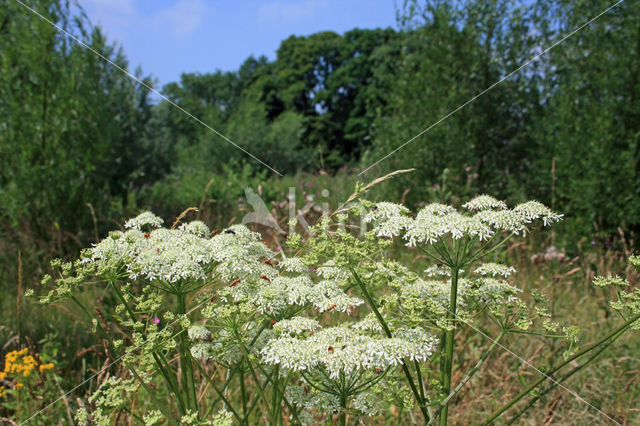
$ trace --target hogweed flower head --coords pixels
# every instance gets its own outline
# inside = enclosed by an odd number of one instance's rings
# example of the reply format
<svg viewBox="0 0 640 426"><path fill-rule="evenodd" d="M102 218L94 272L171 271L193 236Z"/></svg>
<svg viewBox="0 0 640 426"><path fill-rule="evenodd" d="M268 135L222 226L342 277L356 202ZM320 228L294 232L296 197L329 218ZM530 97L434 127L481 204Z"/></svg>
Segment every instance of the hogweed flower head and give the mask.
<svg viewBox="0 0 640 426"><path fill-rule="evenodd" d="M364 216L364 223L374 223L373 232L379 237L393 237L398 236L403 229L411 222L408 216L409 210L405 207L398 204L386 202L379 202Z"/></svg>
<svg viewBox="0 0 640 426"><path fill-rule="evenodd" d="M264 362L296 371L313 369L319 367L325 369L332 379L336 379L342 374L348 375L361 370L382 369L401 364L406 361L425 361L431 356L436 347L438 340L433 336L420 328L398 330L397 337L389 338L368 335L353 327L329 327L316 332L312 335L301 338L285 335L270 341L261 352Z"/></svg>
<svg viewBox="0 0 640 426"><path fill-rule="evenodd" d="M499 276L504 277L508 277L516 273L516 269L502 264L492 263L484 263L477 267L474 271L474 273L484 276L491 275L492 277Z"/></svg>
<svg viewBox="0 0 640 426"><path fill-rule="evenodd" d="M155 215L151 212L147 211L142 213L135 217L125 222L125 228L130 229L134 229L141 230L144 226L148 226L152 228L157 228L163 225L163 219Z"/></svg>

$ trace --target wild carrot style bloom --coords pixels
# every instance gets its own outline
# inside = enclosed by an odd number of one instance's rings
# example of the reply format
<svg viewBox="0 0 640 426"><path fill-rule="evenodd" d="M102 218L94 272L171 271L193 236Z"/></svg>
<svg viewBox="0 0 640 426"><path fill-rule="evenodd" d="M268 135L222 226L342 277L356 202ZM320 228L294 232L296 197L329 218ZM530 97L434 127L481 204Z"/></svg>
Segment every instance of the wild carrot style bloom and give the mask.
<svg viewBox="0 0 640 426"><path fill-rule="evenodd" d="M378 203L365 215L365 221L374 223L374 231L378 237L392 237L399 236L404 229L403 238L408 241L407 246L414 246L422 243L433 244L447 236L457 240L465 237L486 240L493 236L495 232L506 231L517 234L526 232L527 226L540 218L545 226L561 220L562 216L552 211L542 204L536 201L531 201L521 204L510 210L505 203L487 195L480 195L462 206L471 212L477 212L471 215L458 212L454 207L438 203L429 204L419 211L414 219L407 217L408 210L402 206L386 202Z"/></svg>
<svg viewBox="0 0 640 426"><path fill-rule="evenodd" d="M383 369L410 361L425 361L432 355L437 343L437 339L420 328L412 329L400 329L393 338L369 335L356 327L334 327L326 328L304 337L294 337L286 330L291 327L290 323L277 327L284 333L278 338L270 341L261 352L264 361L269 364L279 365L284 368L296 371L323 368L332 379L336 379L342 374L348 375L361 370ZM296 326L304 323L298 320Z"/></svg>
<svg viewBox="0 0 640 426"><path fill-rule="evenodd" d="M408 216L409 210L405 207L397 204L386 202L379 202L364 217L365 222L374 224L373 232L380 237L393 237L398 236L403 229L409 224L410 220Z"/></svg>
<svg viewBox="0 0 640 426"><path fill-rule="evenodd" d="M494 263L484 263L477 267L474 271L474 273L485 276L486 275L490 275L494 277L498 275L506 278L516 273L515 268L506 266L506 265Z"/></svg>
<svg viewBox="0 0 640 426"><path fill-rule="evenodd" d="M239 424L258 417L248 413L251 399L267 405L271 423L282 423L282 407L289 407L293 421L314 423L317 412L340 413L343 421L352 408L370 416L378 412L390 393L404 403L414 398L424 415L450 390L444 379L434 387L423 387L432 377L451 378L451 364L436 375L429 360L435 351L441 351L440 360L451 360L455 331L485 315L509 330L529 328L535 318L549 315L542 308L530 309L519 296L521 291L511 283L516 269L497 263L480 263L485 255L515 234L523 234L536 219L547 225L562 218L538 202L524 203L509 210L503 201L484 195L465 203L462 210L440 203L428 204L415 215L399 203L362 203L369 209L362 218L374 228L360 237L346 231L347 217L323 217L306 242L296 233L286 241L290 250L270 249L259 234L240 224L212 234L204 223L197 221L169 229L162 227L162 220L148 211L127 222L125 232L114 232L84 253L82 262L55 265L63 272L48 300L70 297L76 287L94 277L107 281L121 302L114 310L122 329L130 330L130 338L114 342L113 351L124 352L124 364L133 372L125 378L109 377L92 397L92 420L103 420L125 407L126 396L163 381L177 402L169 410L186 424L198 424L205 393L229 394L228 383L241 385L242 409L232 401L224 401ZM420 273L390 256L394 237L423 251L435 263ZM151 424L160 421L167 407L161 405L140 416ZM213 368L217 377L210 387L197 384L197 377L208 378ZM227 368L227 382L218 382L218 371ZM446 337L446 348L440 346L436 335ZM547 330L560 325L546 322ZM259 399L254 386L261 388ZM220 415L229 421L228 412Z"/></svg>

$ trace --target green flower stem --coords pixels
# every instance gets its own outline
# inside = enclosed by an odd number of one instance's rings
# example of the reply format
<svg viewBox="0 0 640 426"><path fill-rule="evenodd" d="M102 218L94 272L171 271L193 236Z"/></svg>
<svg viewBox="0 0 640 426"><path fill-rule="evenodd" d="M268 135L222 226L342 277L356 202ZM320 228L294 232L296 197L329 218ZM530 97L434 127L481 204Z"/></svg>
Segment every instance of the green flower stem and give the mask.
<svg viewBox="0 0 640 426"><path fill-rule="evenodd" d="M392 367L388 367L384 372L377 377L362 384L354 389L352 388L349 389L349 394L354 395L363 392L367 390L382 380L386 375L390 369Z"/></svg>
<svg viewBox="0 0 640 426"><path fill-rule="evenodd" d="M158 400L155 395L155 392L149 387L135 370L132 368L128 371L130 371L147 392L151 398L154 402L156 407L163 413L166 419L172 424L179 424L175 420L171 422L171 419L175 419L175 415L172 414L166 411L166 404Z"/></svg>
<svg viewBox="0 0 640 426"><path fill-rule="evenodd" d="M436 251L445 261L444 263L451 267L454 265L454 259L452 258L450 253L446 245L440 240L439 240L433 244L432 245L432 246Z"/></svg>
<svg viewBox="0 0 640 426"><path fill-rule="evenodd" d="M340 396L340 425L342 426L346 426L346 420L347 396L345 392L343 391ZM344 377L344 373L341 373L341 376Z"/></svg>
<svg viewBox="0 0 640 426"><path fill-rule="evenodd" d="M245 371L240 371L239 380L240 389L242 402L242 411L244 417L245 415L246 418L247 412L247 398L245 386L245 376L244 372ZM243 363L241 363L240 368L240 370L242 370Z"/></svg>
<svg viewBox="0 0 640 426"><path fill-rule="evenodd" d="M202 376L206 378L210 385L218 395L219 399L220 399L224 402L225 406L229 409L239 422L243 423L243 419L232 406L224 395L224 391L228 383L226 383L222 390L218 389L213 382L213 379L208 376L202 367L199 363L195 363L196 367L200 370ZM231 377L227 380L230 381Z"/></svg>
<svg viewBox="0 0 640 426"><path fill-rule="evenodd" d="M280 416L281 412L280 407L280 403L278 400L278 387L279 377L278 379L279 371L279 365L275 365L272 376L273 377L272 382L272 402L271 406L272 410L271 417L271 424L279 424Z"/></svg>
<svg viewBox="0 0 640 426"><path fill-rule="evenodd" d="M164 356L154 353L152 354L160 372L163 377L168 384L172 392L175 396L178 402L179 407L181 414L186 414L186 408L183 397L182 393L180 392L178 384L174 375Z"/></svg>
<svg viewBox="0 0 640 426"><path fill-rule="evenodd" d="M251 403L248 408L248 410L246 416L242 419L241 424L248 424L248 419L250 414L253 410L260 398L260 395L256 395ZM297 417L297 412L295 416Z"/></svg>
<svg viewBox="0 0 640 426"><path fill-rule="evenodd" d="M251 365L251 359L250 354L248 350L242 341L241 337L236 330L235 334L239 345L246 359L255 382L262 397L267 405L268 410L272 412L272 407L269 407L269 403L263 389L260 385L260 383L254 369ZM256 366L265 377L266 377L265 386L271 381L275 391L280 392L277 385L277 381L274 381L270 376L258 362ZM297 417L297 413L286 397L284 397L284 392L282 392L280 401L284 401L296 421L300 423L299 419Z"/></svg>
<svg viewBox="0 0 640 426"><path fill-rule="evenodd" d="M306 374L305 374L304 370L301 370L300 373L303 378L310 386L319 391L338 396L339 392L333 389L327 388L328 387L323 387L317 384L314 384L313 379Z"/></svg>
<svg viewBox="0 0 640 426"><path fill-rule="evenodd" d="M188 346L187 337L183 331L179 336L180 367L182 375L183 385L186 395L187 406L193 410L198 411L198 405L195 387L195 383L193 371L193 366L190 352ZM186 295L183 293L177 293L178 303L178 315L186 315Z"/></svg>
<svg viewBox="0 0 640 426"><path fill-rule="evenodd" d="M434 254L432 253L424 247L420 246L417 247L422 251L428 256L434 260L438 263L446 263L444 259L438 257Z"/></svg>
<svg viewBox="0 0 640 426"><path fill-rule="evenodd" d="M81 304L77 298L73 295L70 296L72 301L79 306L89 319L90 322L94 319L83 304ZM106 338L108 335L106 331L102 326L100 322L101 321L97 321L97 326L100 331L101 337Z"/></svg>
<svg viewBox="0 0 640 426"><path fill-rule="evenodd" d="M414 365L416 372L419 389L420 394L423 401L425 400L425 396L424 383L422 377L422 375L419 364L417 360L414 360Z"/></svg>
<svg viewBox="0 0 640 426"><path fill-rule="evenodd" d="M118 297L122 303L125 307L130 316L132 321L135 320L135 314L131 307L129 305L124 296L116 284L115 281L109 280L109 284L115 291Z"/></svg>
<svg viewBox="0 0 640 426"><path fill-rule="evenodd" d="M632 324L640 319L640 314L638 314L598 341L588 346L567 359L563 362L545 373L546 374L533 383L501 408L496 411L483 422L483 426L492 422L527 395L539 385L565 366L589 352L600 346L600 345L609 340L613 340L614 341L622 335Z"/></svg>
<svg viewBox="0 0 640 426"><path fill-rule="evenodd" d="M510 234L497 244L489 249L487 250L488 245L494 238L496 234L489 240L468 260L460 267L466 266L474 262L479 259L488 255L504 245L508 241L516 234L512 232L511 234Z"/></svg>
<svg viewBox="0 0 640 426"><path fill-rule="evenodd" d="M224 392L231 382L235 376L238 370L238 367L228 369L229 373L223 384L220 392ZM208 385L211 386L213 383L213 375L215 372L210 376L204 370L201 366L199 362L195 362L196 366L206 380ZM208 418L213 410L215 406L222 399L218 396L217 398L210 402L208 407L203 416L204 419ZM204 393L201 393L199 400L200 401L204 398ZM217 394L217 388L216 391Z"/></svg>
<svg viewBox="0 0 640 426"><path fill-rule="evenodd" d="M349 266L350 270L373 312L388 338L392 338L392 334L386 322L380 313L373 299L369 293L366 287L353 267ZM405 362L402 362L402 368L414 396L418 402L418 404L426 423L431 419L426 408L426 401L422 399L420 393L416 387L412 376Z"/></svg>
<svg viewBox="0 0 640 426"><path fill-rule="evenodd" d="M446 331L446 342L443 381L442 385L444 390L447 394L450 392L453 355L454 345L455 324L457 304L457 292L459 269L456 267L451 268L452 272L450 298L450 305L447 314L447 319L452 329ZM443 404L440 420L440 425L443 426L447 425L448 409L448 402Z"/></svg>
<svg viewBox="0 0 640 426"><path fill-rule="evenodd" d="M496 339L492 343L486 351L485 350L476 364L469 372L466 376L449 394L442 402L440 406L436 411L430 423L428 424L434 424L436 418L440 413L449 400L453 398L463 388L465 384L469 382L474 375L479 371L482 365L486 360L500 341L507 333L505 330L502 330Z"/></svg>

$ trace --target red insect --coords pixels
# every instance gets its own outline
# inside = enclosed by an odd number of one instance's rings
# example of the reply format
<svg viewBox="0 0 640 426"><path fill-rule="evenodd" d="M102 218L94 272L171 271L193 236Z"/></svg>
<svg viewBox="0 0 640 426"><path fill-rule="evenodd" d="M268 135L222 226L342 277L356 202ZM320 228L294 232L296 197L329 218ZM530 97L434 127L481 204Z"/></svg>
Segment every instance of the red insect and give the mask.
<svg viewBox="0 0 640 426"><path fill-rule="evenodd" d="M150 238L150 234L149 233L145 233L144 236L144 238L148 239Z"/></svg>
<svg viewBox="0 0 640 426"><path fill-rule="evenodd" d="M272 262L270 261L272 260L267 259L263 261L263 263L269 265L269 266L273 266Z"/></svg>
<svg viewBox="0 0 640 426"><path fill-rule="evenodd" d="M328 352L331 352L335 349L331 346L328 347Z"/></svg>
<svg viewBox="0 0 640 426"><path fill-rule="evenodd" d="M158 248L156 249L157 253L160 253L161 249L160 251L160 248Z"/></svg>
<svg viewBox="0 0 640 426"><path fill-rule="evenodd" d="M237 280L232 281L229 286L229 287L233 287L238 284L241 280L239 279L235 279Z"/></svg>
<svg viewBox="0 0 640 426"><path fill-rule="evenodd" d="M335 304L332 305L326 310L329 311L333 309L336 308L337 305Z"/></svg>
<svg viewBox="0 0 640 426"><path fill-rule="evenodd" d="M274 325L276 322L276 320L271 320L271 325Z"/></svg>
<svg viewBox="0 0 640 426"><path fill-rule="evenodd" d="M269 282L271 282L271 281L266 275L262 275L261 278Z"/></svg>
<svg viewBox="0 0 640 426"><path fill-rule="evenodd" d="M352 316L354 312L354 308L352 305L349 309L350 316L351 314Z"/></svg>

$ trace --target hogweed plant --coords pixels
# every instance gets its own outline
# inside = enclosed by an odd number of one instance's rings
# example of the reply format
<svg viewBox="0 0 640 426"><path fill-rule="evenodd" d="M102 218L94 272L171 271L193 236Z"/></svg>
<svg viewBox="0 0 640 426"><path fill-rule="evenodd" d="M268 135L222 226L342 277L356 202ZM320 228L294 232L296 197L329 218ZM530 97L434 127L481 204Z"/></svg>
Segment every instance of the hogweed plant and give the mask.
<svg viewBox="0 0 640 426"><path fill-rule="evenodd" d="M492 416L490 422L524 398L531 404L563 380L547 385L545 379L581 356L590 356L582 368L630 327L638 327L639 291L628 291L628 282L615 278L596 280L598 286L615 288L617 297L612 306L626 323L600 341L577 352L578 329L552 320L540 295L527 296L515 284L515 268L492 261L508 240L523 235L536 224L550 225L563 218L535 200L513 207L484 194L463 205L463 210L437 203L426 205L413 218L405 207L397 204L363 202L325 218L304 238L295 232L287 238L287 250L271 250L258 234L239 224L219 232L211 232L204 223L196 221L167 229L161 219L147 212L127 222L125 232L115 231L71 263L53 262L60 275L42 280L51 289L41 302L55 304L67 299L79 305L93 323L99 337L111 341L110 352L126 367L121 371L112 366L98 388L76 415L79 423L109 424L124 416L146 424L284 424L311 424L337 419L341 424L357 424L362 417L383 414L391 404L416 421L447 423L450 402L477 372L506 335L517 333L567 340L566 360ZM486 328L489 322L499 331L456 387L452 390L457 330ZM99 285L118 301L114 309L95 319L76 295L80 289ZM401 261L405 252L427 256L433 264L424 271L415 271ZM351 225L358 219L371 230Z"/></svg>

